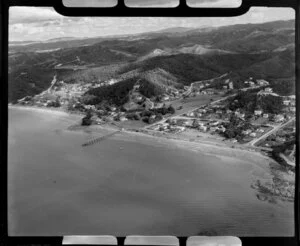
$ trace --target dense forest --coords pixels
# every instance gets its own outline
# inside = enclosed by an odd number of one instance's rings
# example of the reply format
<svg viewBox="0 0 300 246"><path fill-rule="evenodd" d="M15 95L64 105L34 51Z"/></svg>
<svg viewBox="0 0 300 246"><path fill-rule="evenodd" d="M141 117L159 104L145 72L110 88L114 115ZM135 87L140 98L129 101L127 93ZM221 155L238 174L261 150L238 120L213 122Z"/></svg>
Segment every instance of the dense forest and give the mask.
<svg viewBox="0 0 300 246"><path fill-rule="evenodd" d="M163 94L165 91L163 87L158 84L149 82L149 81L143 78L139 80L140 87L139 90L142 95L149 98Z"/></svg>
<svg viewBox="0 0 300 246"><path fill-rule="evenodd" d="M90 90L85 93L85 96L90 95L95 96L88 101L86 101L86 104L95 105L101 103L102 101L106 101L117 106L121 106L127 102L129 98L129 93L133 88L133 87L137 80L137 78L131 78L115 84L102 87L93 89Z"/></svg>

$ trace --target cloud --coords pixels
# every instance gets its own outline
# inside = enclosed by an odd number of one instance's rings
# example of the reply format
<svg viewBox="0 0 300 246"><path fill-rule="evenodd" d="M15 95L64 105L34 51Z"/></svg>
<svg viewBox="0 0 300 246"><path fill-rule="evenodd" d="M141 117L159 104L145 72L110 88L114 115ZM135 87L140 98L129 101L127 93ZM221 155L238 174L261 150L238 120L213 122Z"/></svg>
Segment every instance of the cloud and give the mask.
<svg viewBox="0 0 300 246"><path fill-rule="evenodd" d="M26 40L45 40L54 38L58 38L66 36L70 37L90 37L114 35L135 34L144 32L155 31L167 28L178 27L185 27L194 28L206 26L212 26L229 25L247 23L258 23L270 21L291 19L295 18L295 10L287 8L251 8L249 12L241 16L233 17L211 17L207 18L203 17L184 18L168 17L113 17L65 17L58 14L51 8L23 7L11 7L10 12L9 40L19 41Z"/></svg>
<svg viewBox="0 0 300 246"><path fill-rule="evenodd" d="M50 8L34 7L11 7L9 13L9 23L11 24L24 23L31 23L44 21L55 20L64 18L63 16L57 13L57 12Z"/></svg>

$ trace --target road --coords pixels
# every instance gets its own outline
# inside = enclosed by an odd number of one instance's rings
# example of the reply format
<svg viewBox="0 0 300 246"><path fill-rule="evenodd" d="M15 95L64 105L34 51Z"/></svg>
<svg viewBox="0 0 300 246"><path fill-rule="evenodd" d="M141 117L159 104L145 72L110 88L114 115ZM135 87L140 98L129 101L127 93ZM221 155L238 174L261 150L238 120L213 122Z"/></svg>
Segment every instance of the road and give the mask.
<svg viewBox="0 0 300 246"><path fill-rule="evenodd" d="M216 79L219 79L224 77L229 74L227 73L226 73L222 75L221 76L206 80L199 81L191 83L191 84L189 88L184 94L184 96L189 96L187 95L191 94L193 86L195 85L193 84L200 83L210 82Z"/></svg>
<svg viewBox="0 0 300 246"><path fill-rule="evenodd" d="M178 114L167 116L169 117L164 118L161 120L150 125L144 127L142 128L147 129L157 124L160 124L166 121L167 119L172 118L176 116L176 117L181 116L184 114L188 114L188 113L192 112L200 107L201 106L197 106L187 111L181 113L177 115ZM237 93L230 95L226 97L224 97L210 103L210 105L212 105L218 103L227 99L231 97L233 97L237 95ZM257 86L253 87L247 88L242 89L242 91L245 91L254 89L262 87L263 86ZM219 78L224 76L227 74L224 74L217 78ZM216 79L215 77L214 79ZM211 80L213 80L212 78Z"/></svg>
<svg viewBox="0 0 300 246"><path fill-rule="evenodd" d="M293 118L291 119L285 123L277 126L272 129L271 131L267 132L263 135L257 139L255 139L248 143L249 145L254 146L255 146L256 143L263 139L268 137L269 136L273 133L279 130L279 129L284 127L295 120L295 118Z"/></svg>
<svg viewBox="0 0 300 246"><path fill-rule="evenodd" d="M166 121L167 119L177 117L185 117L181 115L186 114L187 114L194 111L200 107L201 106L196 106L198 107L195 107L187 111L183 112L179 114L174 114L164 118L161 120L150 125L145 126L144 129L147 129L157 124L160 124ZM210 105L214 104L227 99L236 95L237 94L232 94L234 95L230 95L226 97L219 99L210 103Z"/></svg>
<svg viewBox="0 0 300 246"><path fill-rule="evenodd" d="M291 161L282 153L280 153L279 156L283 159L284 159L285 162L289 165L295 167L296 163Z"/></svg>

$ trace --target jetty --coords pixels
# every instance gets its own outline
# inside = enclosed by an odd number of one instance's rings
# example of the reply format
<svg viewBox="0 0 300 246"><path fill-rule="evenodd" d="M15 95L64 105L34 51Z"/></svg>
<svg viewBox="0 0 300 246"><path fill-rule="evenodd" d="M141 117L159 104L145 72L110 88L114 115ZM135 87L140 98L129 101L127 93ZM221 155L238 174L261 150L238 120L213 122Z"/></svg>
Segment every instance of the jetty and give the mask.
<svg viewBox="0 0 300 246"><path fill-rule="evenodd" d="M120 132L121 132L121 130L117 130L119 131L116 131L112 133L108 134L104 136L99 137L88 141L88 142L82 144L83 147L86 147L100 142L106 139L107 139L112 136Z"/></svg>

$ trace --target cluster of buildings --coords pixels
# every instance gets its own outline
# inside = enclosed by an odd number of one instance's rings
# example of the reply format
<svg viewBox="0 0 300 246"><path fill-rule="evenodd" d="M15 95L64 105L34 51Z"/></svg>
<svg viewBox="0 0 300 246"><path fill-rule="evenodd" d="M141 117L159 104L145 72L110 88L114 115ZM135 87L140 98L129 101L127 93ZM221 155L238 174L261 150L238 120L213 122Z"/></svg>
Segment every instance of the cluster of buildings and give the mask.
<svg viewBox="0 0 300 246"><path fill-rule="evenodd" d="M194 129L203 132L207 132L211 133L218 132L223 132L227 129L223 126L223 123L218 121L203 121L196 119L191 119L176 117L177 118L170 118L164 122L159 124L154 125L151 129L154 130L168 132L181 132L186 130L187 129Z"/></svg>

